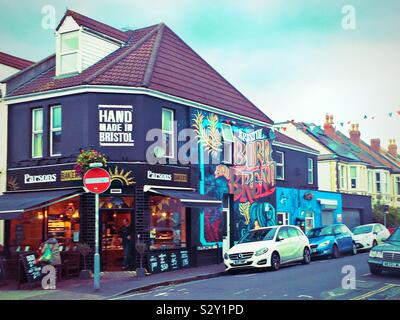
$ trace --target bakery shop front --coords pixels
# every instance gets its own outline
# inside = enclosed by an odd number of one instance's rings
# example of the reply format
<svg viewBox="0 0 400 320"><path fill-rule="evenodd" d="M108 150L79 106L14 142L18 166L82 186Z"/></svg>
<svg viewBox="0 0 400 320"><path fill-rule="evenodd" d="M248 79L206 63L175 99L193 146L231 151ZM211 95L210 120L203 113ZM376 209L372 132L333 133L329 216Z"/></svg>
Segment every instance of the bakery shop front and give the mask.
<svg viewBox="0 0 400 320"><path fill-rule="evenodd" d="M192 225L197 226L196 208L221 207L221 201L199 194L191 184L191 171L189 167L162 165L151 166L145 163L116 163L110 162L106 169L110 173L112 181L110 189L100 196L99 210L100 208L101 266L103 271L116 271L128 266L133 269L139 266L142 258L147 270L154 273L191 267L194 253L195 241L192 237ZM87 243L93 250L95 242L95 204L94 196L84 190L81 177L74 170L74 163L9 169L7 191L0 199L0 219L5 221L5 245L2 255L7 259L15 259L21 254L27 252L35 252L49 236L54 236L59 242L61 251L65 253L78 252L78 243ZM140 257L135 247L137 239L144 241L147 249L144 256ZM130 241L127 249L124 243L122 230L128 232ZM87 257L88 266L93 267L93 254Z"/></svg>

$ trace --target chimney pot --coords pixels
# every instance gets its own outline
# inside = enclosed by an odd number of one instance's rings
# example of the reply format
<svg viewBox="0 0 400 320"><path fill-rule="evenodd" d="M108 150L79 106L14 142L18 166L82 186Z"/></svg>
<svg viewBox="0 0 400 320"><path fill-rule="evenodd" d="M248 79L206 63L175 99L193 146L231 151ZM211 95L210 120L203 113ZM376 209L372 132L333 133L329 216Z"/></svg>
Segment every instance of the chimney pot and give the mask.
<svg viewBox="0 0 400 320"><path fill-rule="evenodd" d="M388 151L393 157L397 158L398 156L398 150L397 145L395 139L389 139Z"/></svg>
<svg viewBox="0 0 400 320"><path fill-rule="evenodd" d="M350 138L353 143L357 145L359 145L361 140L360 139L361 134L359 130L359 125L357 124L352 124L351 126L351 130L349 132Z"/></svg>

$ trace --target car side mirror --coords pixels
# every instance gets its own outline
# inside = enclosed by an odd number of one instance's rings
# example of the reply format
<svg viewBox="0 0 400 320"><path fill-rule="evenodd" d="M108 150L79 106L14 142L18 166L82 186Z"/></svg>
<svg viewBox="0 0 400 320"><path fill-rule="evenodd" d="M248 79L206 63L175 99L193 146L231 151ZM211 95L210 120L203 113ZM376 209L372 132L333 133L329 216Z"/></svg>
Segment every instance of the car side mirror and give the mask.
<svg viewBox="0 0 400 320"><path fill-rule="evenodd" d="M285 238L282 236L277 236L277 237L276 241L279 242L284 240Z"/></svg>

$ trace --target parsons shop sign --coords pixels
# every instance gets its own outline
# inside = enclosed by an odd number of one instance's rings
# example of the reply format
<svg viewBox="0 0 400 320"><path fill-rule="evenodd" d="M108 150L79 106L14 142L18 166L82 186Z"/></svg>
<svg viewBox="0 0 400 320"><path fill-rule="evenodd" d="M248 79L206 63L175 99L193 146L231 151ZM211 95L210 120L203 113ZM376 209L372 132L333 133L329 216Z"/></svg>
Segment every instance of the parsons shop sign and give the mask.
<svg viewBox="0 0 400 320"><path fill-rule="evenodd" d="M129 105L98 105L99 125L99 142L100 146L134 146L133 133L133 106Z"/></svg>

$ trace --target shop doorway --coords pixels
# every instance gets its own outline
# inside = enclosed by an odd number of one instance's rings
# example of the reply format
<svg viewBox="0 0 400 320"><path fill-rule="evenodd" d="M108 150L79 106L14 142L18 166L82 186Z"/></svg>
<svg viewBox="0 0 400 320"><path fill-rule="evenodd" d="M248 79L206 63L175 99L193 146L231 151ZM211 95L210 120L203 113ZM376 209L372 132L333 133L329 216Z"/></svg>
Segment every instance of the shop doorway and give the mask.
<svg viewBox="0 0 400 320"><path fill-rule="evenodd" d="M129 261L130 267L133 267L134 261L134 216L133 203L132 199L125 197L109 197L101 199L100 204L101 230L101 267L102 271L119 271L124 270L124 245L122 237L122 229L124 225L124 220L128 221L129 225L128 229L131 240L129 247Z"/></svg>

